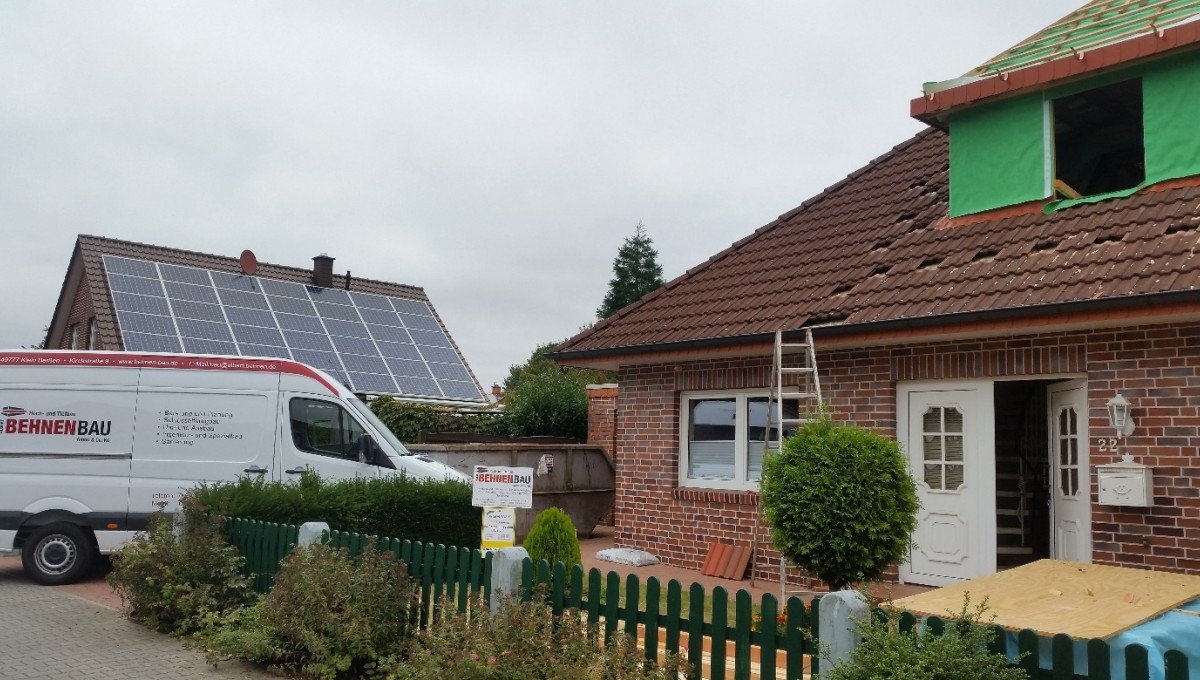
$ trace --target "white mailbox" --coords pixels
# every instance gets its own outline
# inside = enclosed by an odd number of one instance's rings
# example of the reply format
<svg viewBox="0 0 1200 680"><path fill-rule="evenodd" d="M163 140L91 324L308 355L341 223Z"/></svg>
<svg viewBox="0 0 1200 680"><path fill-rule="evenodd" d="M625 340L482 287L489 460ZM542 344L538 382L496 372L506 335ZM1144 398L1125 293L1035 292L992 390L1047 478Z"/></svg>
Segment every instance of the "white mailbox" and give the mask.
<svg viewBox="0 0 1200 680"><path fill-rule="evenodd" d="M1153 471L1150 467L1134 462L1127 453L1121 462L1097 466L1098 480L1098 500L1101 505L1108 505L1134 507L1150 507L1153 503Z"/></svg>

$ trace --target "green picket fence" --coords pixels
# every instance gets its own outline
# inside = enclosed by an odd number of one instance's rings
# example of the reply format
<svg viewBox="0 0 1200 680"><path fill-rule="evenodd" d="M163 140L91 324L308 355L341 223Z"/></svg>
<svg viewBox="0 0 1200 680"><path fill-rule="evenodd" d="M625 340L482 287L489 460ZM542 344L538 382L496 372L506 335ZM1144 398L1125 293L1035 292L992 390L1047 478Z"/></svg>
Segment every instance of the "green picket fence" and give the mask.
<svg viewBox="0 0 1200 680"><path fill-rule="evenodd" d="M524 599L545 598L557 614L572 609L598 630L605 643L619 632L636 638L648 659L655 660L664 654L678 654L692 665L694 678L749 680L800 679L818 670L820 598L814 598L806 605L800 597L791 597L782 606L774 595L764 593L756 604L748 591L740 590L732 596L721 586L708 591L696 582L685 591L677 579L663 584L654 576L643 582L633 573L622 578L617 572L549 564L524 560L520 595ZM1026 629L1017 634L1016 648L1009 650L1006 630L995 625L991 651L1014 657L1024 652L1019 664L1034 679L1067 680L1187 680L1191 677L1187 655L1177 649L1166 652L1159 671L1152 676L1148 651L1138 644L1123 649L1124 673L1112 671L1110 644L1102 640L1079 641L1064 635L1053 636L1049 658L1043 658L1037 633ZM409 574L421 583L421 627L427 626L439 603L452 602L464 613L475 595L490 601L491 556L478 550L380 538L375 540L376 549L389 550L409 566ZM298 526L235 518L226 523L230 539L246 559L245 570L260 593L268 593L281 560L298 542ZM350 532L331 531L325 541L354 555L369 547L374 537ZM936 635L946 631L947 621L933 616L921 622L907 611L900 617L901 630L912 630L920 624ZM1086 670L1076 667L1075 645L1086 644Z"/></svg>

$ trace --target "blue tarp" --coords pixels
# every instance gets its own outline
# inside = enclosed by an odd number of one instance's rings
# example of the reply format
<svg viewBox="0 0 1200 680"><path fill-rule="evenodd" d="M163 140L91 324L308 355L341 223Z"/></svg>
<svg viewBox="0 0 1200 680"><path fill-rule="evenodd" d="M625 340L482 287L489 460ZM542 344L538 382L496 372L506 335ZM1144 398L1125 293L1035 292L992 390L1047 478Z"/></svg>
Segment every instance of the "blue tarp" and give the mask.
<svg viewBox="0 0 1200 680"><path fill-rule="evenodd" d="M1174 608L1198 614L1194 615L1170 611L1158 617L1123 632L1107 641L1111 651L1111 678L1123 678L1125 671L1125 648L1135 643L1146 647L1151 678L1165 677L1164 656L1167 651L1174 649L1184 652L1188 659L1189 679L1200 680L1200 598ZM1075 667L1074 672L1080 675L1087 674L1087 641L1081 641L1074 644ZM1051 669L1051 638L1039 638L1039 660L1042 668ZM1009 631L1007 638L1009 657L1015 660L1018 655L1017 635Z"/></svg>

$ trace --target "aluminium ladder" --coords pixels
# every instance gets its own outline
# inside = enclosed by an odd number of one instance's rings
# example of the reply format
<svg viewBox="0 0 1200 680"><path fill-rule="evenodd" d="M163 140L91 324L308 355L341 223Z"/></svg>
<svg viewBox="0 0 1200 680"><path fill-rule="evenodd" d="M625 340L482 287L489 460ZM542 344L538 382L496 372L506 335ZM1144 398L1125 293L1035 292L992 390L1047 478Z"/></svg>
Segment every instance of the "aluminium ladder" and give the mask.
<svg viewBox="0 0 1200 680"><path fill-rule="evenodd" d="M776 332L774 346L767 414L768 418L764 456L781 451L785 432L791 431L821 415L823 407L823 401L811 328L804 327L803 342L785 342L782 330ZM787 562L780 556L780 576L781 602L786 602L789 593L787 585ZM785 413L785 404L788 400L796 403L795 413ZM799 380L785 380L787 376L799 375Z"/></svg>

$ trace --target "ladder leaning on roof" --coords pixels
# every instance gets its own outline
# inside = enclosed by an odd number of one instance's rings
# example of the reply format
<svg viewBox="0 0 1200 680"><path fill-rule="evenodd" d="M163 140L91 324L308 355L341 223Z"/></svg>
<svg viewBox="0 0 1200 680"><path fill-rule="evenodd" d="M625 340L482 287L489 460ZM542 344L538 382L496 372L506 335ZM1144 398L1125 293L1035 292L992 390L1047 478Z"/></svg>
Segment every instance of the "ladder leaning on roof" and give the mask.
<svg viewBox="0 0 1200 680"><path fill-rule="evenodd" d="M776 331L768 397L767 420L764 456L781 451L783 440L787 434L820 414L823 406L823 401L811 328L805 327L803 342L785 342L783 330ZM780 577L781 599L785 601L789 593L787 586L787 561L780 556ZM795 411L786 412L785 407L787 401L795 401ZM789 381L784 378L791 375L799 375L799 381ZM757 542L757 530L754 537Z"/></svg>

